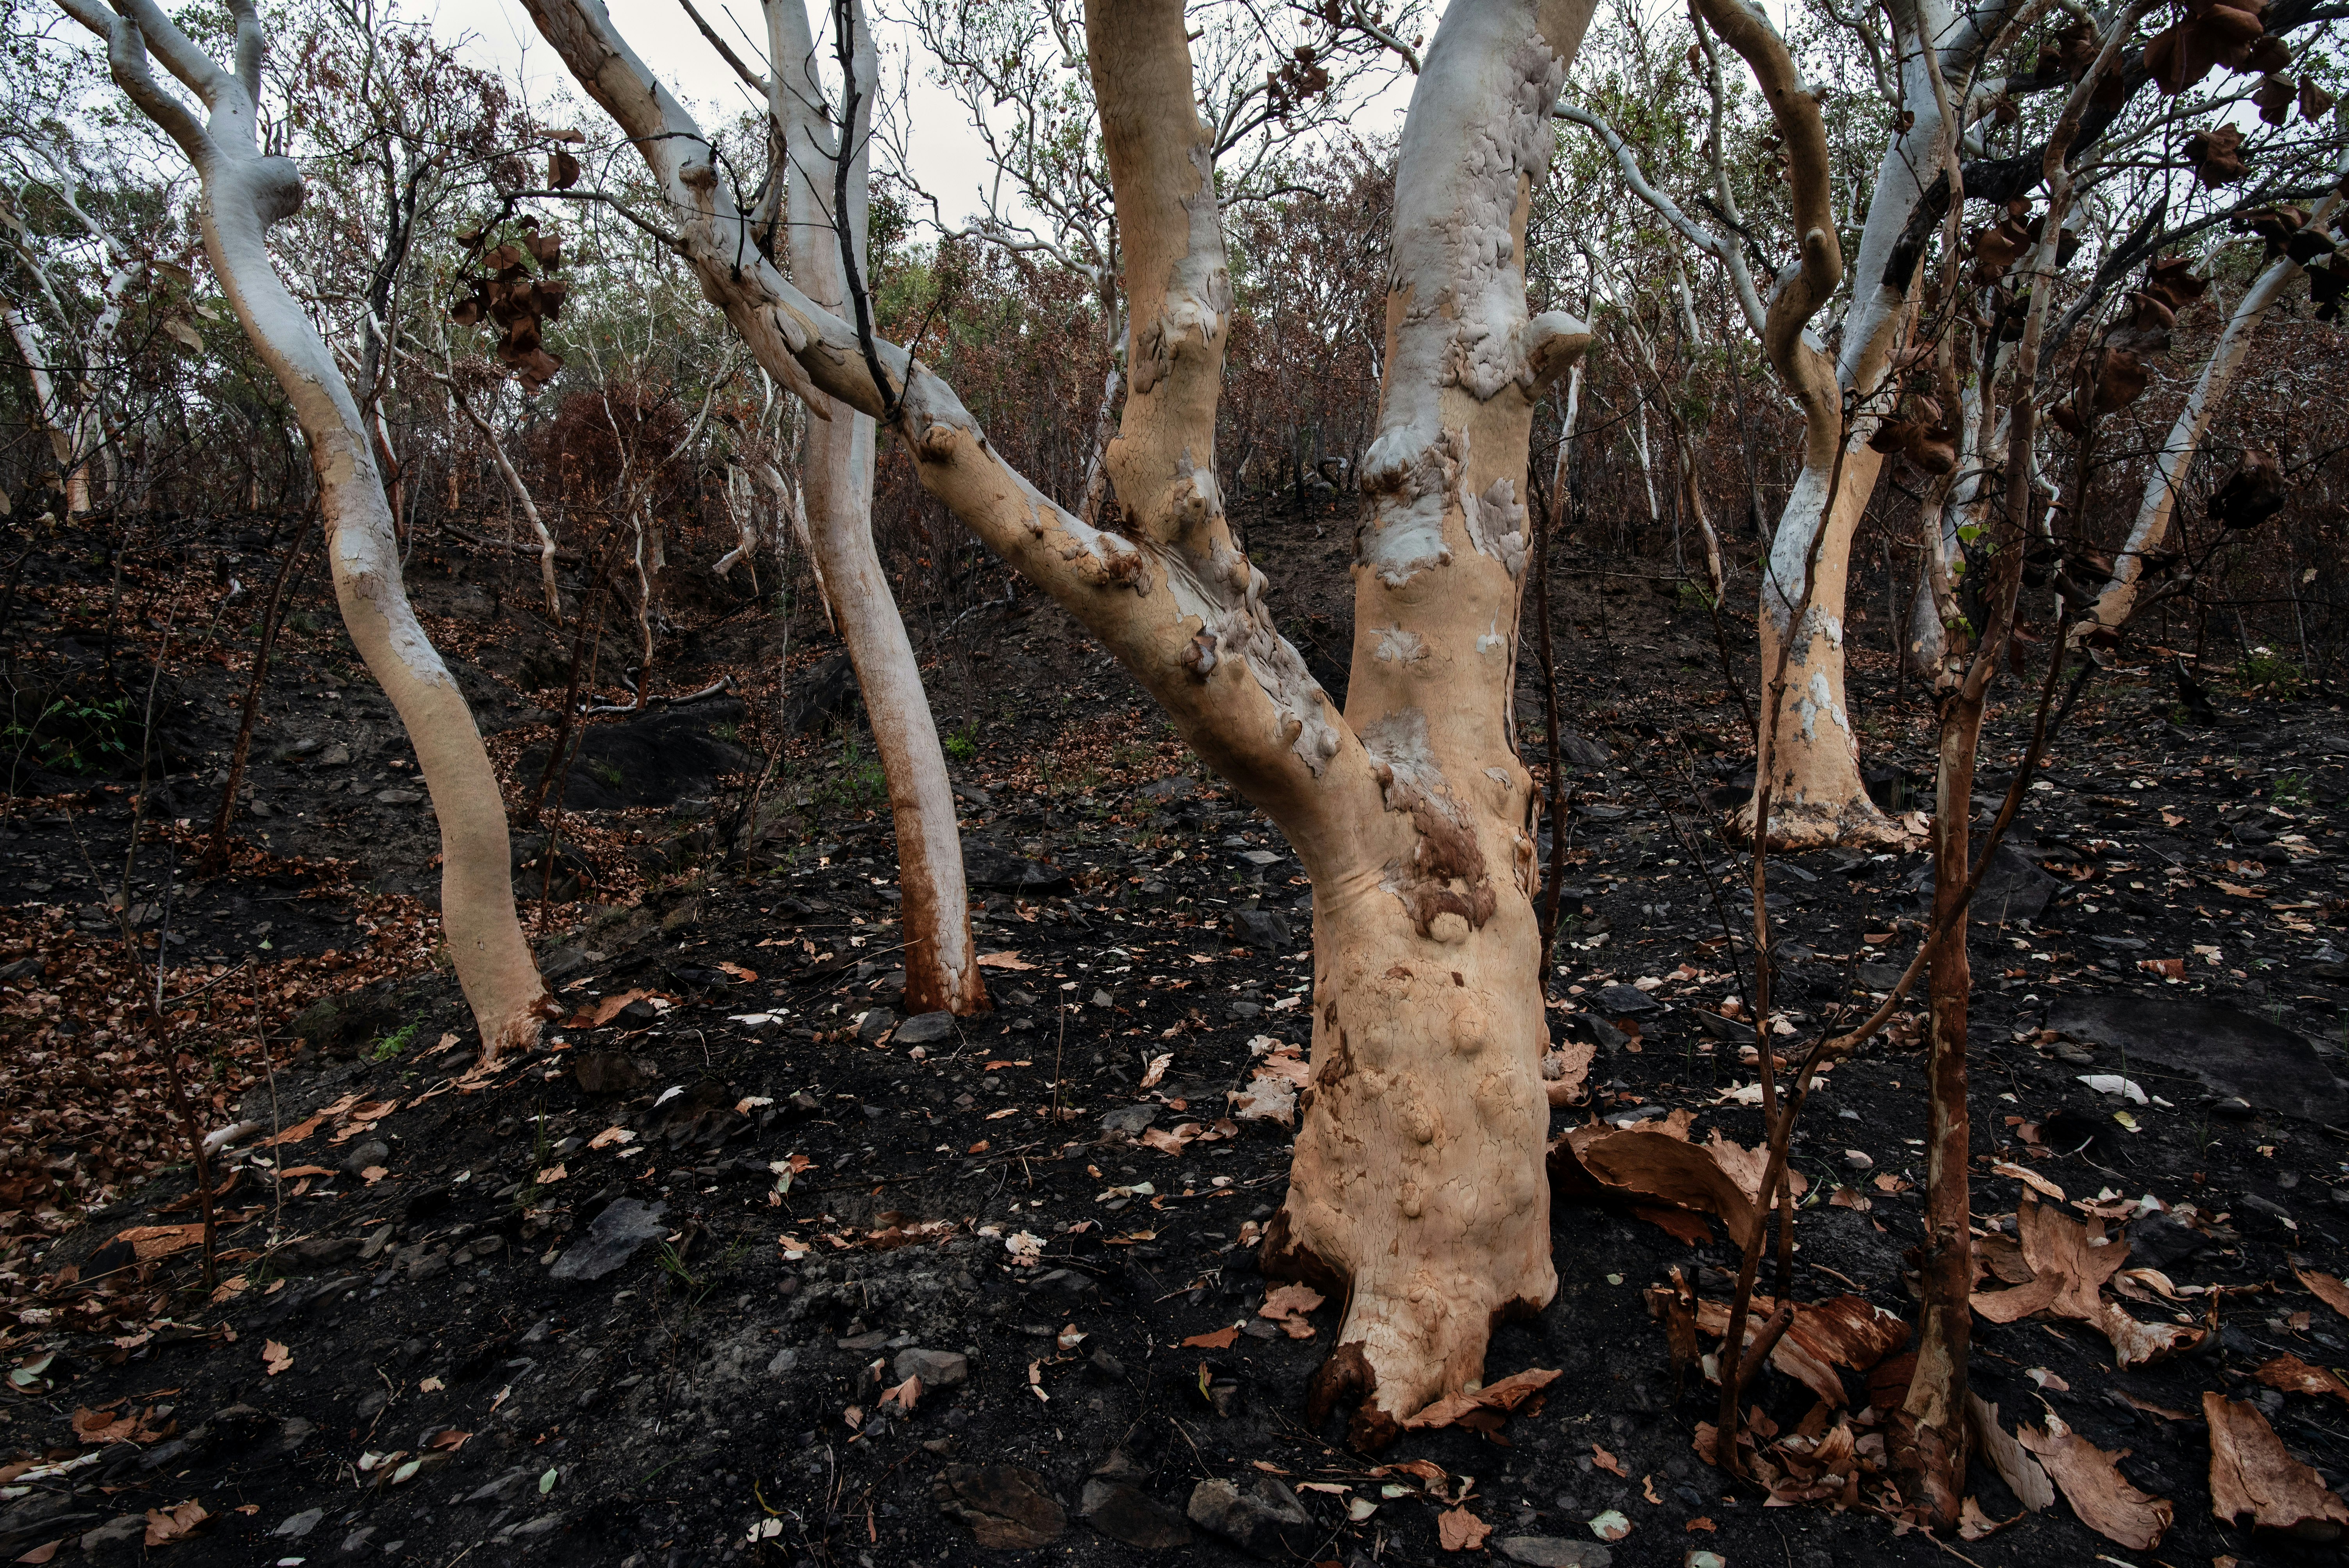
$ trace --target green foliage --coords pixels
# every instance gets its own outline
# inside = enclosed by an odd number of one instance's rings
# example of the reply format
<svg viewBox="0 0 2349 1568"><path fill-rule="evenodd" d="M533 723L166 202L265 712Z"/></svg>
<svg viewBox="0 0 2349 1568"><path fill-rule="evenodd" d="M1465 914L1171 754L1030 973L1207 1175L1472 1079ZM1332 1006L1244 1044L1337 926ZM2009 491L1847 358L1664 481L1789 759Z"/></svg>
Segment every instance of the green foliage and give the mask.
<svg viewBox="0 0 2349 1568"><path fill-rule="evenodd" d="M948 736L943 744L947 756L958 762L968 762L978 755L978 746L972 730L968 727Z"/></svg>
<svg viewBox="0 0 2349 1568"><path fill-rule="evenodd" d="M2285 659L2266 646L2256 646L2238 664L2238 677L2247 693L2263 693L2282 698L2295 694L2304 681L2304 673L2300 665Z"/></svg>
<svg viewBox="0 0 2349 1568"><path fill-rule="evenodd" d="M395 1058L413 1042L421 1026L412 1021L378 1040L370 1055L370 1060L379 1063Z"/></svg>
<svg viewBox="0 0 2349 1568"><path fill-rule="evenodd" d="M2311 775L2303 771L2294 770L2282 773L2275 778L2270 792L2271 803L2281 806L2306 806L2313 803Z"/></svg>
<svg viewBox="0 0 2349 1568"><path fill-rule="evenodd" d="M97 774L129 758L134 725L128 696L95 702L68 696L53 699L28 723L14 721L0 728L0 743L17 758L31 753L41 766L58 772Z"/></svg>

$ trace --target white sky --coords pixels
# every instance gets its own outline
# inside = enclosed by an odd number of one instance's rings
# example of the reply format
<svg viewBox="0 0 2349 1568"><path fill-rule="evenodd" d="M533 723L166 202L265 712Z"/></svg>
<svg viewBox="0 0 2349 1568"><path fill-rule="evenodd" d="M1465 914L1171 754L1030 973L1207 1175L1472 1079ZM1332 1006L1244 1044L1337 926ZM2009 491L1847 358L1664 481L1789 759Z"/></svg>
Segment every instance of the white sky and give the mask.
<svg viewBox="0 0 2349 1568"><path fill-rule="evenodd" d="M884 53L883 72L892 92L910 57L909 103L913 126L910 171L923 187L936 195L948 222L960 221L978 206L977 191L991 173L983 142L970 125L967 112L949 94L928 80L929 60L908 26L876 17L874 30ZM686 106L707 122L757 108L750 91L673 0L605 0L613 23L636 53ZM532 101L541 103L565 94L574 102L585 101L562 63L538 33L520 0L426 0L419 9L444 42L463 41L475 63L520 77ZM763 26L755 0L711 0L696 7L752 68L763 68ZM761 43L746 42L744 29Z"/></svg>
<svg viewBox="0 0 2349 1568"><path fill-rule="evenodd" d="M877 15L873 26L883 53L883 77L893 92L902 72L908 84L910 173L936 198L948 222L964 221L979 207L978 192L993 174L984 145L961 105L929 79L931 60L908 26ZM729 118L754 106L749 91L674 0L605 0L613 23L637 54L690 110ZM411 14L429 18L435 35L449 43L462 41L475 63L520 78L533 103L567 95L574 103L585 98L531 21L520 0L423 0ZM697 0L697 8L753 68L763 67L763 48L744 42L743 32L764 38L757 0ZM1398 127L1409 97L1410 77L1404 77L1355 114L1364 131L1391 131ZM812 20L821 23L829 7L819 7ZM884 160L876 148L876 171Z"/></svg>

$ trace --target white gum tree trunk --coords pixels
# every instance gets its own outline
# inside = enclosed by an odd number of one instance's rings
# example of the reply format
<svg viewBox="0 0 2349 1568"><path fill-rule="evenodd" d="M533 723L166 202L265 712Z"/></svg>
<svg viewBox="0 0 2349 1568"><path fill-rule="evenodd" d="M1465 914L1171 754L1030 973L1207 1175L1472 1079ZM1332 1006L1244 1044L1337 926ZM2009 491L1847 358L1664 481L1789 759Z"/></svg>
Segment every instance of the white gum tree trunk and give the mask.
<svg viewBox="0 0 2349 1568"><path fill-rule="evenodd" d="M805 441L802 480L811 558L855 671L889 793L899 854L907 1011L973 1014L989 1006L971 933L957 817L942 748L913 649L871 533L876 424L873 416L820 393ZM833 212L840 133L824 117L829 100L820 78L804 0L767 0L774 109L781 120L790 163L788 202L792 279L821 309L841 316L850 302L836 219L843 217L860 272L864 266L868 202L870 106L879 83L876 58L861 0L851 0L854 69L860 85L855 122L846 129L849 160L846 214Z"/></svg>
<svg viewBox="0 0 2349 1568"><path fill-rule="evenodd" d="M67 411L56 391L45 343L36 327L11 303L0 302L0 312L27 372L36 414L48 438L69 515L84 514L91 509L88 465L78 449L77 435L83 422Z"/></svg>
<svg viewBox="0 0 2349 1568"><path fill-rule="evenodd" d="M390 511L359 411L329 352L278 277L265 246L267 227L296 211L304 196L298 170L291 159L264 156L256 147L258 81L265 38L251 0L230 0L236 25L234 70L225 72L181 33L151 0L123 0L119 15L89 0L59 0L70 14L106 39L114 79L188 154L202 183L202 228L210 259L243 328L295 408L318 479L333 579L349 636L399 715L429 791L443 842L442 923L453 966L479 1026L483 1061L534 1042L551 1003L516 917L504 804L486 751L460 691L416 619L403 587ZM149 49L204 103L210 118L202 124L152 76Z"/></svg>
<svg viewBox="0 0 2349 1568"><path fill-rule="evenodd" d="M2165 548L2179 496L2217 409L2231 386L2261 321L2302 268L2289 257L2280 257L2261 273L2238 303L2167 438L2128 534L2089 617L2068 630L2067 641L2075 645L2090 633L2117 631L2135 613L2147 554ZM2339 189L2328 191L2312 210L2307 227L2319 232L2328 228L2343 202Z"/></svg>
<svg viewBox="0 0 2349 1568"><path fill-rule="evenodd" d="M1588 18L1590 0L1454 0L1432 45L1403 135L1380 436L1363 467L1373 515L1359 537L1351 712L1337 712L1262 604L1266 581L1235 544L1217 482L1213 434L1231 300L1206 134L1196 119L1181 0L1096 0L1087 37L1127 259L1130 392L1107 460L1130 535L1092 529L1010 469L946 383L894 345L875 345L885 390L852 329L757 258L696 126L619 37L597 0L527 0L543 36L647 160L673 213L711 294L777 374L870 413L895 406L921 483L995 552L1071 611L1161 704L1181 735L1283 828L1316 886L1314 1062L1288 1195L1267 1243L1267 1268L1343 1285L1346 1315L1313 1404L1357 1397L1356 1441L1374 1447L1429 1400L1479 1378L1494 1321L1546 1304L1555 1291L1543 1161L1548 1111L1537 1066L1547 1044L1537 963L1532 789L1513 746L1508 705L1528 531L1520 497L1534 402L1588 341L1580 323L1557 313L1528 320L1520 253L1528 194L1551 153L1547 113Z"/></svg>
<svg viewBox="0 0 2349 1568"><path fill-rule="evenodd" d="M1772 672L1785 649L1787 676L1780 699L1772 709L1774 772L1768 843L1785 849L1887 843L1903 836L1867 795L1846 693L1845 622L1851 542L1881 475L1885 457L1868 445L1880 419L1893 409L1900 388L1886 382L1887 367L1909 322L1921 253L1909 227L1948 160L1951 129L1929 41L1943 62L1985 47L2000 19L1991 15L1955 30L1941 0L1902 0L1893 9L1905 108L1914 119L1888 146L1879 162L1856 265L1854 298L1834 369L1835 408L1796 390L1809 421L1803 462L1763 566L1758 622L1762 669ZM1735 825L1749 835L1754 828L1754 801L1739 810ZM1840 398L1857 394L1856 413L1845 428ZM1799 627L1793 623L1807 587L1809 596Z"/></svg>

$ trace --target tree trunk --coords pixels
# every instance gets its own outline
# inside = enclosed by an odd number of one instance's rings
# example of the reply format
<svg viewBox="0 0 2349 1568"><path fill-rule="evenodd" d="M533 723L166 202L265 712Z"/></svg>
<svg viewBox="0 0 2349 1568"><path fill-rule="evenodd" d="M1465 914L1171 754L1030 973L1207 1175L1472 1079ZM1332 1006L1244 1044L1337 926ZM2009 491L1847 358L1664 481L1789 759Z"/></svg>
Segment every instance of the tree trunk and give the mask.
<svg viewBox="0 0 2349 1568"><path fill-rule="evenodd" d="M2127 537L2087 621L2070 628L2067 642L2098 630L2113 632L2124 625L2137 606L2146 555L2165 547L2174 510L2218 407L2230 387L2261 320L2302 267L2289 257L2280 257L2262 271L2240 298L2165 441ZM2321 233L2342 201L2338 189L2329 191L2316 203L2305 229Z"/></svg>
<svg viewBox="0 0 2349 1568"><path fill-rule="evenodd" d="M1300 1132L1291 1190L1268 1242L1268 1268L1349 1282L1347 1313L1322 1394L1362 1393L1357 1438L1374 1444L1430 1399L1477 1377L1494 1318L1546 1303L1552 1292L1539 1058L1546 1043L1535 950L1530 777L1514 753L1508 711L1526 531L1519 500L1534 401L1588 340L1579 323L1557 314L1526 320L1521 262L1526 191L1543 177L1552 144L1547 114L1589 14L1588 0L1454 0L1430 50L1403 139L1381 435L1365 459L1352 714L1339 716L1264 606L1265 579L1236 547L1216 479L1214 434L1231 297L1206 133L1197 122L1181 0L1123 0L1090 8L1086 32L1128 269L1129 395L1106 461L1133 536L1091 528L1009 468L947 385L897 346L866 342L758 259L698 129L589 0L526 0L543 33L647 160L707 289L778 377L869 413L895 409L920 481L1007 562L1053 594L1157 699L1181 736L1283 828L1317 888L1316 1088Z"/></svg>
<svg viewBox="0 0 2349 1568"><path fill-rule="evenodd" d="M535 1042L549 998L516 916L503 802L482 741L459 688L416 618L404 590L389 509L359 411L328 350L275 273L266 247L267 226L297 211L304 195L298 168L291 159L259 154L257 101L264 36L250 0L232 0L236 36L233 73L211 60L151 5L138 5L138 19L109 14L92 0L62 0L70 14L107 39L113 76L140 108L179 142L202 181L200 222L213 269L253 346L278 381L309 441L336 594L351 641L399 715L431 798L443 844L442 927L458 978L479 1026L483 1061ZM211 110L206 125L153 77L147 55L150 46Z"/></svg>
<svg viewBox="0 0 2349 1568"><path fill-rule="evenodd" d="M1266 1270L1345 1284L1346 1313L1308 1409L1317 1425L1340 1398L1360 1398L1350 1433L1358 1448L1381 1447L1423 1404L1481 1376L1489 1331L1502 1316L1538 1310L1554 1295L1547 1183L1540 1167L1548 1114L1538 1067L1548 1045L1539 975L1531 778L1516 753L1511 702L1529 520L1516 488L1526 473L1534 402L1588 341L1581 324L1557 312L1527 320L1522 264L1526 201L1553 150L1547 115L1590 15L1589 4L1454 0L1425 57L1400 146L1379 432L1364 459L1361 483L1371 514L1359 534L1354 642L1346 719L1365 748L1384 808L1374 820L1347 823L1349 843L1307 866L1316 891L1313 1088L1300 1119L1290 1191L1266 1241Z"/></svg>
<svg viewBox="0 0 2349 1568"><path fill-rule="evenodd" d="M871 416L827 397L829 418L810 420L802 473L811 558L850 655L889 792L898 849L908 1011L971 1015L988 1006L973 939L952 787L915 654L870 531L876 428ZM792 89L777 97L791 157L792 275L816 303L837 315L849 301L835 216L843 219L860 268L865 253L868 122L878 71L861 3L853 5L855 70L860 86L858 121L849 129L848 213L833 212L836 142L817 110L825 103L802 0L768 0L771 52L779 74L797 72Z"/></svg>
<svg viewBox="0 0 2349 1568"><path fill-rule="evenodd" d="M1876 844L1903 841L1903 835L1867 795L1845 691L1844 621L1850 542L1880 472L1882 457L1859 439L1844 451L1840 477L1806 468L1795 483L1764 565L1763 613L1758 618L1761 669L1775 670L1815 539L1807 520L1817 519L1833 486L1833 506L1816 555L1816 583L1787 660L1784 696L1770 717L1775 729L1768 842L1773 848L1801 849L1834 844ZM1741 831L1752 834L1754 808L1750 799L1736 818Z"/></svg>
<svg viewBox="0 0 2349 1568"><path fill-rule="evenodd" d="M13 303L0 302L0 312L27 371L36 418L46 430L57 468L59 487L66 496L68 515L79 515L91 510L87 465L77 451L76 430L67 428L69 424L78 428L82 422L67 413L57 394L46 354L36 331Z"/></svg>
<svg viewBox="0 0 2349 1568"><path fill-rule="evenodd" d="M452 376L435 374L448 390L451 404L471 422L485 442L503 482L538 540L538 558L542 589L550 619L559 627L563 618L555 566L558 551L556 541L544 523L530 490L513 467L500 438L487 418L474 410L456 387Z"/></svg>

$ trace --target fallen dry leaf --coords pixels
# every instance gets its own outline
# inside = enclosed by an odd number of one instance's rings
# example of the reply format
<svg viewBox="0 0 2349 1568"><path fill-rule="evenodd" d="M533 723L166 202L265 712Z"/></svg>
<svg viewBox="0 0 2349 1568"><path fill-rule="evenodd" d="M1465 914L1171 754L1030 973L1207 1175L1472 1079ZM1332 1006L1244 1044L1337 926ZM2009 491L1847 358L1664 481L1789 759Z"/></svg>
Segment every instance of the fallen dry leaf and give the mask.
<svg viewBox="0 0 2349 1568"><path fill-rule="evenodd" d="M2066 1202L2065 1191L2054 1182L2025 1168L2005 1161L1995 1161L1991 1168L1994 1173L2018 1180L2043 1196L2058 1202Z"/></svg>
<svg viewBox="0 0 2349 1568"><path fill-rule="evenodd" d="M209 1515L199 1501L190 1500L169 1510L149 1510L146 1514L147 1527L144 1537L145 1547L151 1548L174 1544L187 1538Z"/></svg>
<svg viewBox="0 0 2349 1568"><path fill-rule="evenodd" d="M67 1538L62 1537L57 1540L36 1547L21 1554L13 1560L16 1563L35 1565L45 1564L50 1562Z"/></svg>
<svg viewBox="0 0 2349 1568"><path fill-rule="evenodd" d="M2320 1473L2292 1458L2255 1406L2229 1400L2217 1391L2205 1391L2202 1403L2210 1439L2209 1483L2213 1516L2231 1527L2249 1513L2254 1527L2287 1532L2309 1541L2328 1542L2338 1539L2349 1524L2349 1505L2325 1487Z"/></svg>
<svg viewBox="0 0 2349 1568"><path fill-rule="evenodd" d="M1628 1479L1627 1472L1615 1456L1594 1442L1592 1446L1593 1462L1597 1467L1619 1477Z"/></svg>
<svg viewBox="0 0 2349 1568"><path fill-rule="evenodd" d="M1991 1321L2008 1324L2040 1311L2095 1326L2111 1341L2117 1367L2125 1368L2158 1360L2201 1343L2206 1331L2179 1326L2142 1324L2100 1293L2103 1286L2128 1263L2128 1248L2118 1236L2108 1244L2092 1245L2105 1233L2101 1220L2079 1225L2027 1195L2015 1215L2020 1248L2033 1277L2029 1283L1992 1293L1976 1292L1971 1298L1973 1310Z"/></svg>
<svg viewBox="0 0 2349 1568"><path fill-rule="evenodd" d="M1036 965L1022 960L1015 950L989 954L982 954L975 960L979 966L1011 971L1030 971L1036 968Z"/></svg>
<svg viewBox="0 0 2349 1568"><path fill-rule="evenodd" d="M911 1375L899 1384L886 1388L876 1402L876 1408L894 1404L903 1412L908 1414L913 1412L924 1390L918 1375Z"/></svg>
<svg viewBox="0 0 2349 1568"><path fill-rule="evenodd" d="M1174 1054L1170 1052L1159 1055L1152 1058L1138 1087L1145 1090L1154 1088L1163 1080L1174 1059Z"/></svg>
<svg viewBox="0 0 2349 1568"><path fill-rule="evenodd" d="M1237 1326L1232 1326L1220 1330L1191 1336L1181 1341L1180 1346L1216 1349L1227 1349L1234 1344L1238 1333Z"/></svg>
<svg viewBox="0 0 2349 1568"><path fill-rule="evenodd" d="M2329 1369L2311 1366L2296 1357L2287 1354L2274 1358L2258 1367L2254 1375L2260 1381L2279 1390L2317 1396L2331 1396L2349 1401L2349 1385L2345 1385L2338 1375Z"/></svg>
<svg viewBox="0 0 2349 1568"><path fill-rule="evenodd" d="M2344 1317L2349 1317L2349 1287L2335 1276L2314 1271L2295 1268L2294 1272L2303 1286L2318 1296L2325 1305Z"/></svg>
<svg viewBox="0 0 2349 1568"><path fill-rule="evenodd" d="M289 1368L293 1364L293 1353L284 1345L274 1340L267 1340L264 1344L263 1355L266 1375L273 1377Z"/></svg>
<svg viewBox="0 0 2349 1568"><path fill-rule="evenodd" d="M130 1415L119 1415L113 1411L94 1411L79 1407L72 1416L72 1427L78 1439L86 1445L101 1446L129 1439L138 1428L138 1418Z"/></svg>
<svg viewBox="0 0 2349 1568"><path fill-rule="evenodd" d="M716 966L721 971L747 983L755 983L759 978L758 973L750 969L729 961L722 961Z"/></svg>
<svg viewBox="0 0 2349 1568"><path fill-rule="evenodd" d="M1829 1407L1842 1407L1847 1401L1838 1367L1864 1373L1907 1343L1910 1330L1903 1319L1857 1296L1848 1295L1818 1303L1796 1303L1791 1323L1770 1355L1770 1365L1802 1382ZM1696 1326L1700 1332L1726 1341L1730 1309L1727 1304L1700 1300L1696 1305ZM1749 1343L1775 1307L1771 1298L1756 1295L1752 1300L1745 1341Z"/></svg>
<svg viewBox="0 0 2349 1568"><path fill-rule="evenodd" d="M1313 1337L1315 1330L1303 1317L1323 1305L1326 1297L1308 1285L1291 1283L1269 1291L1258 1312L1259 1317L1280 1323L1289 1337L1301 1340Z"/></svg>
<svg viewBox="0 0 2349 1568"><path fill-rule="evenodd" d="M1968 1398L1968 1419L1978 1449L2026 1510L2035 1512L2051 1507L2054 1499L2054 1489L2039 1462L2000 1425L1998 1408L1970 1391Z"/></svg>
<svg viewBox="0 0 2349 1568"><path fill-rule="evenodd" d="M1744 1148L1713 1130L1708 1142L1700 1146L1688 1140L1693 1112L1682 1108L1664 1118L1619 1129L1595 1120L1573 1129L1551 1145L1547 1162L1554 1187L1562 1195L1588 1192L1631 1200L1648 1200L1722 1218L1740 1248L1749 1244L1757 1220L1761 1183L1767 1163L1767 1150ZM1807 1190L1807 1180L1796 1171L1789 1179L1795 1197Z"/></svg>
<svg viewBox="0 0 2349 1568"><path fill-rule="evenodd" d="M1439 1514L1439 1542L1444 1552L1480 1551L1492 1529L1463 1506Z"/></svg>
<svg viewBox="0 0 2349 1568"><path fill-rule="evenodd" d="M2149 1552L2158 1546L2175 1517L2171 1502L2141 1493L2120 1474L2115 1461L2127 1455L2128 1449L2106 1452L2075 1433L2051 1411L2045 1431L2024 1425L2016 1432L2018 1441L2039 1459L2082 1522L2126 1548Z"/></svg>
<svg viewBox="0 0 2349 1568"><path fill-rule="evenodd" d="M114 1240L129 1243L138 1261L144 1262L169 1256L202 1243L204 1227L199 1222L191 1224L135 1226L118 1233Z"/></svg>

